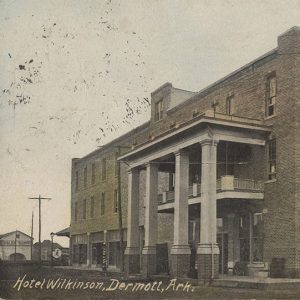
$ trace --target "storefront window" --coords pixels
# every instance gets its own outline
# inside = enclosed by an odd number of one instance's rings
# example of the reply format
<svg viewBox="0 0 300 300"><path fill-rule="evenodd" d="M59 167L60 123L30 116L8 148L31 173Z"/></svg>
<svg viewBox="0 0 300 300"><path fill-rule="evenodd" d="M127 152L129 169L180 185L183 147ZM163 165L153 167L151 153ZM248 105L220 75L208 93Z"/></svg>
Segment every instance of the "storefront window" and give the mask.
<svg viewBox="0 0 300 300"><path fill-rule="evenodd" d="M95 265L102 265L102 253L103 243L93 243L92 246L92 264Z"/></svg>

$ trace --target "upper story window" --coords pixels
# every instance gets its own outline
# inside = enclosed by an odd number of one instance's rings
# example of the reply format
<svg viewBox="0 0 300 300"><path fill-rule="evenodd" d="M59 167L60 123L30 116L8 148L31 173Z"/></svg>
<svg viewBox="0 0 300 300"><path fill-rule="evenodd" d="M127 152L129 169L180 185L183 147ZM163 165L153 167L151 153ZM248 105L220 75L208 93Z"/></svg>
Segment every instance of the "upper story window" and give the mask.
<svg viewBox="0 0 300 300"><path fill-rule="evenodd" d="M94 216L94 198L92 195L91 199L90 212L90 217L93 218Z"/></svg>
<svg viewBox="0 0 300 300"><path fill-rule="evenodd" d="M102 161L102 180L106 180L106 158L103 158Z"/></svg>
<svg viewBox="0 0 300 300"><path fill-rule="evenodd" d="M86 220L86 214L87 202L85 198L83 201L83 212L82 210L83 214L82 216L84 220L85 218Z"/></svg>
<svg viewBox="0 0 300 300"><path fill-rule="evenodd" d="M175 173L169 173L169 191L174 191L175 185Z"/></svg>
<svg viewBox="0 0 300 300"><path fill-rule="evenodd" d="M277 82L276 77L277 76L273 75L267 78L266 95L266 115L267 117L275 115L275 108L277 89Z"/></svg>
<svg viewBox="0 0 300 300"><path fill-rule="evenodd" d="M231 115L233 115L235 112L234 97L233 95L228 97L227 96L226 103L226 114Z"/></svg>
<svg viewBox="0 0 300 300"><path fill-rule="evenodd" d="M276 139L272 138L268 143L268 179L271 180L276 179Z"/></svg>
<svg viewBox="0 0 300 300"><path fill-rule="evenodd" d="M94 184L95 182L95 163L92 164L91 175L91 183Z"/></svg>
<svg viewBox="0 0 300 300"><path fill-rule="evenodd" d="M78 215L78 206L77 202L75 202L74 207L74 220L77 221Z"/></svg>
<svg viewBox="0 0 300 300"><path fill-rule="evenodd" d="M87 185L87 167L85 167L84 170L84 187L88 186Z"/></svg>
<svg viewBox="0 0 300 300"><path fill-rule="evenodd" d="M118 213L118 191L116 188L114 191L114 213Z"/></svg>
<svg viewBox="0 0 300 300"><path fill-rule="evenodd" d="M75 190L77 193L78 189L79 179L79 175L78 171L76 171L75 176Z"/></svg>
<svg viewBox="0 0 300 300"><path fill-rule="evenodd" d="M163 113L163 101L162 99L160 100L159 101L155 103L155 121L157 121L161 119L162 119Z"/></svg>
<svg viewBox="0 0 300 300"><path fill-rule="evenodd" d="M105 193L104 191L101 195L100 211L100 214L103 215L105 214Z"/></svg>

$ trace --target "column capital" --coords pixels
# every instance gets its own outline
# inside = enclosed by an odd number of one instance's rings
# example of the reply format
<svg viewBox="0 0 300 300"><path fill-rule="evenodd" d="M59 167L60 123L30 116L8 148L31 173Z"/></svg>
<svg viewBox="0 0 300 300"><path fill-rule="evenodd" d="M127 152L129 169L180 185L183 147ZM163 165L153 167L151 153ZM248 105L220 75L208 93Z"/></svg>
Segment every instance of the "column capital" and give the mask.
<svg viewBox="0 0 300 300"><path fill-rule="evenodd" d="M188 151L184 149L180 149L174 152L175 157L180 155L187 156L189 155L189 151Z"/></svg>
<svg viewBox="0 0 300 300"><path fill-rule="evenodd" d="M201 145L202 146L209 145L213 146L217 146L219 142L219 140L217 139L207 139L209 138L202 140L199 142Z"/></svg>
<svg viewBox="0 0 300 300"><path fill-rule="evenodd" d="M150 161L144 164L144 165L146 168L151 167L149 166L156 168L154 167L158 168L158 162L152 161Z"/></svg>
<svg viewBox="0 0 300 300"><path fill-rule="evenodd" d="M129 174L131 174L135 172L138 172L140 170L136 167L134 168L128 167L127 172Z"/></svg>

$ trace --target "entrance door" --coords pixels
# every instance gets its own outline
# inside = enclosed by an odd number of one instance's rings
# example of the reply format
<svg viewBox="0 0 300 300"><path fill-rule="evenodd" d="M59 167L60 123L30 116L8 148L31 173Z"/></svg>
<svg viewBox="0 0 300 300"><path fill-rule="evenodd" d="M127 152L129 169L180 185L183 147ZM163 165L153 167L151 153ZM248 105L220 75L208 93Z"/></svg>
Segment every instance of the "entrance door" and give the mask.
<svg viewBox="0 0 300 300"><path fill-rule="evenodd" d="M228 272L228 234L226 233L219 233L217 236L217 241L219 248L220 252L219 261L219 273L222 274L227 274Z"/></svg>
<svg viewBox="0 0 300 300"><path fill-rule="evenodd" d="M79 264L83 265L87 264L87 244L79 244Z"/></svg>
<svg viewBox="0 0 300 300"><path fill-rule="evenodd" d="M167 273L169 272L168 261L168 244L166 243L162 244L158 244L156 245L157 255L157 273L159 274L163 273Z"/></svg>

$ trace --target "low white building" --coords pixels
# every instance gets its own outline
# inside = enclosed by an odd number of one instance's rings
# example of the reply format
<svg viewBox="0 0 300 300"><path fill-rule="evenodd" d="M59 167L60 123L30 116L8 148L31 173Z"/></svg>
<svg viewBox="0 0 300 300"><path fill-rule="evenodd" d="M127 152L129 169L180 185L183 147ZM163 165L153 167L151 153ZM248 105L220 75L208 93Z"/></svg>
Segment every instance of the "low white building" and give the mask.
<svg viewBox="0 0 300 300"><path fill-rule="evenodd" d="M18 260L16 261L25 260L31 260L31 242L32 238L28 235L18 230L15 231L0 235L0 259L3 260L12 260L10 261Z"/></svg>

